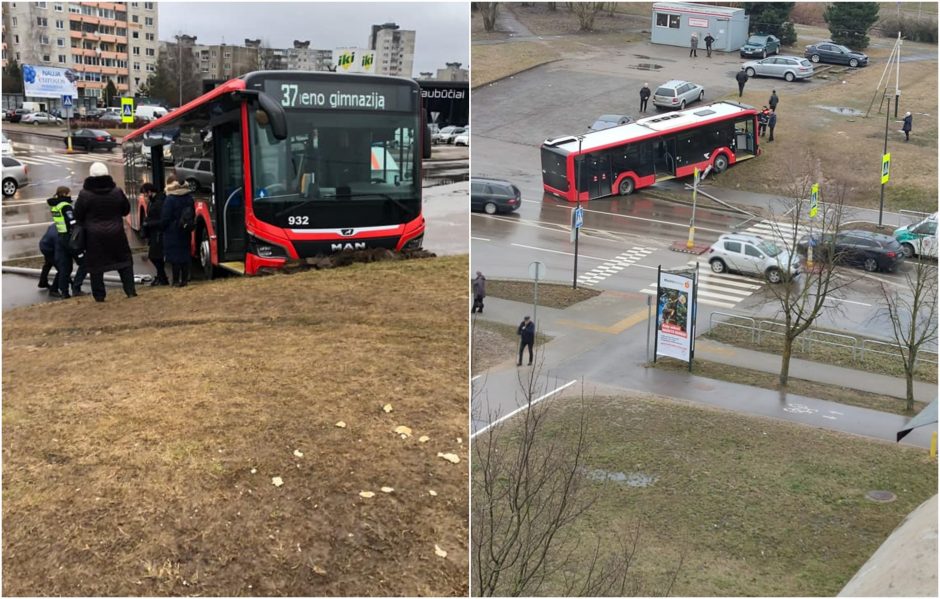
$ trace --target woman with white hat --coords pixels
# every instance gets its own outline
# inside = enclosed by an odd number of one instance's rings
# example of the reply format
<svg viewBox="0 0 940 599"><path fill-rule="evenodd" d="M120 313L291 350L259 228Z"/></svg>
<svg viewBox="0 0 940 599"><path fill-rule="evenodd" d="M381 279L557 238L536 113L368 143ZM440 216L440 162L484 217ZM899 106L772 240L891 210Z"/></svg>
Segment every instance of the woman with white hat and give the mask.
<svg viewBox="0 0 940 599"><path fill-rule="evenodd" d="M85 264L91 280L92 294L97 302L105 302L106 290L103 277L105 272L117 270L120 276L124 292L129 298L137 295L134 283L133 260L124 226L124 217L129 214L130 204L124 192L116 185L104 163L95 161L91 166L75 205L74 213L77 221L86 229L86 249Z"/></svg>

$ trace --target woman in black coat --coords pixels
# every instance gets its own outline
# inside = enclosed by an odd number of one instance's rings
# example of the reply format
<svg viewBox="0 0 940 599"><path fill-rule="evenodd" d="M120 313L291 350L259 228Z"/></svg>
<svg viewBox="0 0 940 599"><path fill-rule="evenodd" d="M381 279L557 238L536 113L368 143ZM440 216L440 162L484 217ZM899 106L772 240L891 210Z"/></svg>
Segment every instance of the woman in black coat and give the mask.
<svg viewBox="0 0 940 599"><path fill-rule="evenodd" d="M162 207L165 200L165 194L157 189L153 184L148 182L143 184L140 188L140 193L147 197L148 203L147 216L142 226L148 241L148 258L156 269L156 276L150 286L170 285L165 270L165 266L162 223L161 219ZM170 180L175 181L172 175Z"/></svg>
<svg viewBox="0 0 940 599"><path fill-rule="evenodd" d="M180 218L185 208L194 209L194 201L188 187L176 181L170 181L166 187L166 196L161 213L161 220L163 235L164 254L166 261L171 264L172 272L172 283L174 287L183 287L188 284L190 273L192 231L185 231L180 228Z"/></svg>
<svg viewBox="0 0 940 599"><path fill-rule="evenodd" d="M130 204L124 192L118 187L110 176L106 165L95 161L91 166L75 205L74 212L77 221L86 230L86 246L85 265L90 275L93 297L100 302L105 301L106 291L103 278L105 272L115 270L119 273L124 291L129 298L137 295L134 283L133 260L124 226L124 217L129 214Z"/></svg>

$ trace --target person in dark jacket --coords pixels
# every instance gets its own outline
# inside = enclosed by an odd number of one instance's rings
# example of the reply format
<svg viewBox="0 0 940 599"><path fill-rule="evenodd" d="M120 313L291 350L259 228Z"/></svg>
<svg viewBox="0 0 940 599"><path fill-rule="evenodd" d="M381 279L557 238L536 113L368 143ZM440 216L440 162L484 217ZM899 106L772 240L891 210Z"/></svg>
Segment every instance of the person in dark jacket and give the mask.
<svg viewBox="0 0 940 599"><path fill-rule="evenodd" d="M648 83L644 83L644 85L640 91L640 112L646 112L648 100L651 95L651 90L648 85Z"/></svg>
<svg viewBox="0 0 940 599"><path fill-rule="evenodd" d="M172 274L172 286L177 287L184 287L189 283L190 271L192 231L182 231L179 225L180 218L185 208L194 209L194 201L188 186L182 185L177 181L168 182L165 190L166 196L161 212L161 226L163 233L163 239L165 260L171 264Z"/></svg>
<svg viewBox="0 0 940 599"><path fill-rule="evenodd" d="M54 285L50 290L50 295L66 299L74 295L82 294L81 287L85 274L84 262L81 255L75 257L79 265L74 283L71 279L73 263L73 256L70 245L71 234L77 223L77 218L72 204L69 187L61 186L56 189L56 194L47 200L49 206L52 213L53 223L56 229L57 237L54 253L54 258L57 274L54 281ZM70 294L70 283L72 291Z"/></svg>
<svg viewBox="0 0 940 599"><path fill-rule="evenodd" d="M772 93L769 99L769 105L771 112L775 112L777 105L778 105L779 99L776 93L776 90L772 90Z"/></svg>
<svg viewBox="0 0 940 599"><path fill-rule="evenodd" d="M769 137L768 142L774 142L774 131L776 124L777 120L777 116L775 112L772 112L769 117L768 121Z"/></svg>
<svg viewBox="0 0 940 599"><path fill-rule="evenodd" d="M39 249L44 258L44 263L41 269L38 286L41 289L49 289L50 294L58 295L58 282L57 284L58 271L51 288L48 279L51 269L55 264L55 253L58 242L58 235L55 223L49 225L48 229L39 242Z"/></svg>
<svg viewBox="0 0 940 599"><path fill-rule="evenodd" d="M517 329L517 333L520 337L519 357L517 363L518 367L522 365L523 353L524 349L528 347L529 360L527 365L532 365L533 361L533 347L535 336L535 323L531 320L529 316L525 316Z"/></svg>
<svg viewBox="0 0 940 599"><path fill-rule="evenodd" d="M738 84L739 92L739 97L742 97L745 85L748 80L748 76L743 66L742 69L737 72L735 76Z"/></svg>
<svg viewBox="0 0 940 599"><path fill-rule="evenodd" d="M690 45L690 52L689 57L697 57L698 39L698 35L695 31L691 34Z"/></svg>
<svg viewBox="0 0 940 599"><path fill-rule="evenodd" d="M483 301L486 295L485 287L486 279L481 271L476 271L476 277L472 283L472 288L474 299L472 310L472 314L477 312L482 313L484 308Z"/></svg>
<svg viewBox="0 0 940 599"><path fill-rule="evenodd" d="M107 166L100 162L95 162L91 166L76 203L75 214L78 223L85 227L86 235L85 267L90 274L93 297L99 302L105 301L106 293L104 282L104 272L116 270L119 274L125 294L129 297L136 297L133 268L133 260L124 226L124 217L130 213L130 204L124 192L115 183L109 174Z"/></svg>
<svg viewBox="0 0 940 599"><path fill-rule="evenodd" d="M712 45L715 39L709 32L705 36L704 41L706 45L707 57L711 58L712 52Z"/></svg>
<svg viewBox="0 0 940 599"><path fill-rule="evenodd" d="M156 274L151 286L170 285L165 270L165 263L163 239L163 232L161 218L162 207L165 199L165 193L157 190L156 186L149 182L143 184L140 189L141 194L148 200L147 216L142 226L148 241L148 258L155 268ZM166 182L176 182L175 176L170 176Z"/></svg>
<svg viewBox="0 0 940 599"><path fill-rule="evenodd" d="M905 116L903 120L902 130L905 134L905 142L909 141L909 135L912 129L912 116L911 112L906 112Z"/></svg>
<svg viewBox="0 0 940 599"><path fill-rule="evenodd" d="M758 135L762 137L766 134L767 125L769 121L770 113L768 106L764 106L758 115Z"/></svg>

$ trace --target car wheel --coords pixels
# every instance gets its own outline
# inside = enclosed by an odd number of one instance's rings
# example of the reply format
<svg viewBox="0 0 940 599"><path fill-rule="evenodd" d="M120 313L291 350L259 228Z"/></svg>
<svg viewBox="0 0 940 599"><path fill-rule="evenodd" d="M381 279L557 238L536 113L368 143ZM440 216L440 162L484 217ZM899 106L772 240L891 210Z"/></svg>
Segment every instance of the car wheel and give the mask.
<svg viewBox="0 0 940 599"><path fill-rule="evenodd" d="M699 94L698 99L700 102L704 101L705 94L703 89Z"/></svg>
<svg viewBox="0 0 940 599"><path fill-rule="evenodd" d="M619 191L620 195L628 195L632 194L635 189L635 183L631 177L627 176L622 179L619 185Z"/></svg>
<svg viewBox="0 0 940 599"><path fill-rule="evenodd" d="M716 273L719 274L723 273L727 271L727 267L723 260L719 258L714 258L716 259L711 260L710 263L711 270Z"/></svg>
<svg viewBox="0 0 940 599"><path fill-rule="evenodd" d="M914 255L914 249L912 244L907 243L903 243L901 247L904 257L908 259L912 258Z"/></svg>
<svg viewBox="0 0 940 599"><path fill-rule="evenodd" d="M684 100L682 100L680 104L680 110L684 110L686 107L686 101Z"/></svg>
<svg viewBox="0 0 940 599"><path fill-rule="evenodd" d="M18 186L17 182L13 178L9 178L2 181L2 192L5 197L13 196L16 193Z"/></svg>
<svg viewBox="0 0 940 599"><path fill-rule="evenodd" d="M770 267L766 272L766 277L768 281L772 284L777 284L781 283L783 279L783 275L781 269L774 267Z"/></svg>
<svg viewBox="0 0 940 599"><path fill-rule="evenodd" d="M868 272L874 272L878 270L878 264L876 259L872 257L867 257L864 261L863 265L864 269Z"/></svg>
<svg viewBox="0 0 940 599"><path fill-rule="evenodd" d="M208 232L206 226L200 227L199 252L199 261L203 276L205 280L213 280L215 272L214 267L211 261L211 247Z"/></svg>
<svg viewBox="0 0 940 599"><path fill-rule="evenodd" d="M784 78L787 82L791 82L794 81L795 77L793 73L792 72L789 72L785 73Z"/></svg>
<svg viewBox="0 0 940 599"><path fill-rule="evenodd" d="M488 202L484 204L484 211L486 214L493 215L497 213L497 207L493 202Z"/></svg>
<svg viewBox="0 0 940 599"><path fill-rule="evenodd" d="M819 63L820 61L820 56L817 54L813 54L810 58L811 61L815 63Z"/></svg>
<svg viewBox="0 0 940 599"><path fill-rule="evenodd" d="M858 60L853 58L849 62L849 66L853 68L857 67L858 65Z"/></svg>
<svg viewBox="0 0 940 599"><path fill-rule="evenodd" d="M729 163L728 159L725 154L721 153L716 156L713 163L713 167L716 173L721 173L725 171L728 167Z"/></svg>
<svg viewBox="0 0 940 599"><path fill-rule="evenodd" d="M745 72L749 78L751 78L755 77L756 73L756 72L752 67L748 67Z"/></svg>
<svg viewBox="0 0 940 599"><path fill-rule="evenodd" d="M38 121L34 121L31 123L35 126L38 126L39 124L39 122Z"/></svg>
<svg viewBox="0 0 940 599"><path fill-rule="evenodd" d="M196 192L199 188L199 184L197 180L193 178L190 178L186 180L187 185L191 191Z"/></svg>

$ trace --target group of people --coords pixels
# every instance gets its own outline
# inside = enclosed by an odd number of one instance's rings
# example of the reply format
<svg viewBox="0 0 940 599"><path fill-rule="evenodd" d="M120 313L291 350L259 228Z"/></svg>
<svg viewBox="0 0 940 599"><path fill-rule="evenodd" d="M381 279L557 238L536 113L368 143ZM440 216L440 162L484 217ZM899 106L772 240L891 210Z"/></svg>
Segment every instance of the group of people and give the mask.
<svg viewBox="0 0 940 599"><path fill-rule="evenodd" d="M115 184L104 162L94 162L73 207L70 188L59 186L54 196L48 199L53 221L40 242L40 250L44 257L44 264L40 274L39 287L47 289L52 297L63 299L84 294L82 287L86 274L90 278L92 295L97 302L104 302L107 293L103 278L106 272L117 271L127 298L136 297L132 255L124 226L124 218L130 213L130 203L123 190ZM181 228L180 223L187 208L191 214L194 206L189 189L170 177L166 189L166 201L153 184L145 183L140 190L148 199L148 218L144 224L150 243L148 256L158 271L153 285L169 285L164 268L164 259L173 266L173 285L185 286L189 279L190 243L191 234ZM52 266L57 270L53 282L48 282ZM72 272L76 263L77 267L73 277Z"/></svg>
<svg viewBox="0 0 940 599"><path fill-rule="evenodd" d="M778 104L779 100L775 90L773 90L767 105L763 106L761 111L758 116L759 136L763 137L769 129L769 135L768 142L774 142L774 131L777 120L776 108Z"/></svg>
<svg viewBox="0 0 940 599"><path fill-rule="evenodd" d="M527 314L517 328L517 334L520 338L519 351L517 365L522 367L524 351L528 348L528 365L533 365L533 349L535 338L535 323ZM477 271L476 275L471 284L473 298L472 313L482 313L484 306L483 302L486 296L486 281L485 277L481 271Z"/></svg>
<svg viewBox="0 0 940 599"><path fill-rule="evenodd" d="M690 52L689 57L697 57L697 50L699 42L697 31L691 34L690 47ZM712 46L715 40L716 39L708 31L703 39L706 45L707 57L711 59L712 51Z"/></svg>

